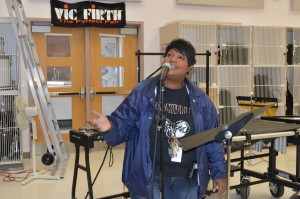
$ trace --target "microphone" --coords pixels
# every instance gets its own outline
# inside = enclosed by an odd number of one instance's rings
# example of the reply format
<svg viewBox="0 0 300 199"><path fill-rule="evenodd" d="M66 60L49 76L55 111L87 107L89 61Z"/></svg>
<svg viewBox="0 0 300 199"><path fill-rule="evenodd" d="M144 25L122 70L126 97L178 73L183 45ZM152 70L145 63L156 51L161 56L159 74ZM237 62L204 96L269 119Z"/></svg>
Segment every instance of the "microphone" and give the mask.
<svg viewBox="0 0 300 199"><path fill-rule="evenodd" d="M164 63L162 66L162 70L160 80L163 81L166 79L166 76L171 67L171 64L169 63Z"/></svg>

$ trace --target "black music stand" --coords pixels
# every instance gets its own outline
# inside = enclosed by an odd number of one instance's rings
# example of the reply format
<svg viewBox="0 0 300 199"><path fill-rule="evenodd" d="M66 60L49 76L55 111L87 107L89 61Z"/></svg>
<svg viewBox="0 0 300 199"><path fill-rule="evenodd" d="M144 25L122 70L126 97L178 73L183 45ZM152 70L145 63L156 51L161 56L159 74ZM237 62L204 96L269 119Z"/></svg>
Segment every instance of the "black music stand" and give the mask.
<svg viewBox="0 0 300 199"><path fill-rule="evenodd" d="M227 185L226 198L229 199L229 193L230 185L229 187L230 167L230 155L231 151L232 137L236 135L251 119L257 116L269 108L273 106L274 106L274 104L270 104L270 105L251 111L245 113L238 116L238 117L234 118L226 124L216 128L211 129L207 131L197 134L180 139L178 140L185 151L195 147L200 146L212 141L221 142L225 140L226 140L227 152Z"/></svg>
<svg viewBox="0 0 300 199"><path fill-rule="evenodd" d="M253 96L253 93L251 93L251 96L236 96L237 101L238 105L243 107L245 108L249 107L251 111L255 109L257 109L257 107L263 107L270 104L274 104L274 106L270 108L278 109L278 99L276 98L263 97L259 97ZM252 152L252 148L250 147L249 146L249 150L245 155L249 157L254 156L256 156L256 154ZM247 161L249 166L253 166L256 164L252 164L252 159L250 159ZM263 162L268 162L263 158L260 159L262 160L256 163L257 164ZM251 145L251 143L247 143L250 145Z"/></svg>

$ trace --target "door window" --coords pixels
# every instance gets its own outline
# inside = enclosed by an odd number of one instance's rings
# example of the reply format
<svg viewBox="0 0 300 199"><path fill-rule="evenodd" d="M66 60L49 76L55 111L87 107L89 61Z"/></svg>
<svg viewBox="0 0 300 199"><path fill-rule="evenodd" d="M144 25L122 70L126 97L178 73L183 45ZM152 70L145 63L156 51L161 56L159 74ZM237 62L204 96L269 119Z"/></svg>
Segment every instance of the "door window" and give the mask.
<svg viewBox="0 0 300 199"><path fill-rule="evenodd" d="M124 35L114 35L104 34L100 34L101 42L101 57L119 57L119 58L123 57L124 53L124 43L123 38L124 40Z"/></svg>
<svg viewBox="0 0 300 199"><path fill-rule="evenodd" d="M73 69L69 66L63 67L58 67L48 66L47 69L47 86L50 88L64 88L71 87L72 85L72 75L71 70Z"/></svg>
<svg viewBox="0 0 300 199"><path fill-rule="evenodd" d="M123 87L124 85L124 67L122 66L103 66L101 67L102 81L102 87Z"/></svg>
<svg viewBox="0 0 300 199"><path fill-rule="evenodd" d="M47 53L47 57L70 57L71 55L71 36L68 34L48 34L47 32L46 37L46 43Z"/></svg>

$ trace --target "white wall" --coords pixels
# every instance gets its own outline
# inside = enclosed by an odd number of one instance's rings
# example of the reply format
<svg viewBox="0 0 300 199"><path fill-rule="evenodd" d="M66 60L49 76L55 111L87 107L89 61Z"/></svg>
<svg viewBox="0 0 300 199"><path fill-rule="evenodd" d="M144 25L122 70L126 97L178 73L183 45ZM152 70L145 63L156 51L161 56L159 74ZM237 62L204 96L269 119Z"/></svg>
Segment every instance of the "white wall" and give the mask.
<svg viewBox="0 0 300 199"><path fill-rule="evenodd" d="M175 0L143 0L139 3L135 2L126 2L126 17L127 21L143 21L145 30L144 41L144 52L159 52L159 27L160 27L167 23L178 20L206 21L215 22L223 22L240 23L244 25L282 26L293 27L300 27L300 11L291 11L291 0L265 0L265 4L264 9L231 8L227 7L202 6L192 5L177 5ZM50 0L23 0L25 11L28 18L50 18ZM154 56L145 56L145 72L144 77L146 77L154 71L160 64L160 60ZM8 13L5 4L5 0L0 0L0 17L8 17ZM68 0L64 0L67 2L78 2L80 1Z"/></svg>
<svg viewBox="0 0 300 199"><path fill-rule="evenodd" d="M143 0L139 3L133 2L126 3L126 17L127 21L144 21L144 52L160 52L159 41L159 27L163 26L164 24L178 20L207 21L212 22L221 22L240 23L244 25L282 26L289 27L300 27L300 12L291 11L290 4L290 0L265 0L265 4L264 9L255 9L237 8L221 7L189 5L177 5L175 0ZM50 0L22 0L27 18L50 18ZM154 56L145 56L145 72L144 77L146 77L154 71L160 66L160 61L158 57ZM8 17L8 13L6 7L5 0L0 0L0 17ZM28 140L25 141L25 151L29 151ZM68 0L64 0L67 2L78 2L80 1ZM24 83L22 80L22 89L24 93ZM27 140L29 138L25 136Z"/></svg>

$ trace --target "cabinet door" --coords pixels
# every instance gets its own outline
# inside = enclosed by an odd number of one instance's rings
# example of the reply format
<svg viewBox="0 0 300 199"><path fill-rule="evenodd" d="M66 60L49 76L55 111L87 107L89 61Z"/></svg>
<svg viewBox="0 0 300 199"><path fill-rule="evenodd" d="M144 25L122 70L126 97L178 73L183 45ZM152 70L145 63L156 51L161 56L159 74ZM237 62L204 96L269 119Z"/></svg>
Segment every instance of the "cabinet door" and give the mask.
<svg viewBox="0 0 300 199"><path fill-rule="evenodd" d="M218 28L218 45L219 49L218 70L219 104L220 121L224 124L242 113L248 111L248 107L239 107L236 97L239 96L251 96L251 32L252 28L247 26L242 26L220 25Z"/></svg>
<svg viewBox="0 0 300 199"><path fill-rule="evenodd" d="M287 72L288 88L290 92L291 96L290 97L288 94L286 103L287 105L287 114L299 115L300 113L300 80L298 76L299 76L300 72L300 28L291 28L287 30L288 34L288 41L287 64L288 62L287 68Z"/></svg>
<svg viewBox="0 0 300 199"><path fill-rule="evenodd" d="M278 98L279 106L274 115L285 115L286 89L286 52L286 29L282 27L254 27L253 36L253 48L254 56L253 54L254 76L254 96L266 98Z"/></svg>
<svg viewBox="0 0 300 199"><path fill-rule="evenodd" d="M213 102L215 106L218 106L217 87L218 83L217 82L217 70L216 66L217 60L217 42L216 25L196 24L180 24L180 37L189 40L193 45L195 47L196 53L206 53L207 49L211 54L209 58L209 96ZM206 56L202 55L196 55L196 63L190 73L190 77L191 81L197 85L206 92Z"/></svg>

